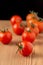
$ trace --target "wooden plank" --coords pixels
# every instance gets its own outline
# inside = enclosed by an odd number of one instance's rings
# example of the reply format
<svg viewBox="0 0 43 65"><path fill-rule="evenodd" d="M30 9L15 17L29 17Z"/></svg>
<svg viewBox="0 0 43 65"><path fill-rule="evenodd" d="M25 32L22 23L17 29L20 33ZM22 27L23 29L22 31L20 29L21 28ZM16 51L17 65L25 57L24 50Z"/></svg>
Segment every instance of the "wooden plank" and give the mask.
<svg viewBox="0 0 43 65"><path fill-rule="evenodd" d="M16 55L17 47L16 48L15 43L17 43L22 40L21 37L22 36L18 36L15 34L13 32L10 22L5 20L3 21L4 20L0 20L0 29L5 28L9 28L9 29L13 36L13 38L9 45L3 45L0 41L0 65L31 65L31 58L32 60L32 65L35 65L36 62L36 65L43 65L43 51L42 53L43 49L43 33L39 34L33 44L34 46L34 48L33 53L31 57L24 57L18 53Z"/></svg>

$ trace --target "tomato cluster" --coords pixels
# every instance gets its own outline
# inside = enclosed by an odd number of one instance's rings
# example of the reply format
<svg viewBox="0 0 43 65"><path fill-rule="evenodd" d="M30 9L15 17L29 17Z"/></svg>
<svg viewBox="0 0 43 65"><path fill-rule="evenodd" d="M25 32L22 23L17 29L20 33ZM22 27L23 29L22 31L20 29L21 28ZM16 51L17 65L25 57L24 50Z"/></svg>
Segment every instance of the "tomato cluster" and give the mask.
<svg viewBox="0 0 43 65"><path fill-rule="evenodd" d="M22 39L22 42L18 43L20 44L16 44L18 47L20 55L21 54L24 56L28 56L32 53L33 49L33 42L34 42L36 38L39 33L43 32L43 19L39 17L38 16L35 12L33 12L29 13L26 17L26 24L27 24L25 28L25 24L22 24L22 19L19 15L15 15L11 17L10 22L12 26L12 28L15 34L17 35L21 35ZM12 35L10 31L9 33L8 29L7 31L1 31L0 34L0 41L4 44L9 44L12 39Z"/></svg>
<svg viewBox="0 0 43 65"><path fill-rule="evenodd" d="M33 43L39 33L43 32L43 23L42 18L41 20L35 12L30 12L26 17L26 24L27 24L25 28L25 25L22 25L22 18L20 16L16 15L15 15L10 19L11 25L12 23L12 28L15 34L17 35L21 35L22 39L22 42L18 44L17 44L19 51L19 53L23 55L24 56L28 56L32 53L33 49Z"/></svg>

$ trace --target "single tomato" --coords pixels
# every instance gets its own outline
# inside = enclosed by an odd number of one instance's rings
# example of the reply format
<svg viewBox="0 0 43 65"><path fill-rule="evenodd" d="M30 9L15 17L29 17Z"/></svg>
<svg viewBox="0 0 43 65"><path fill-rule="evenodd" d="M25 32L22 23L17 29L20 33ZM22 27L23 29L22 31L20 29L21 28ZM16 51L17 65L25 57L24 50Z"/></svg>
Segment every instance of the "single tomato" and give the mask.
<svg viewBox="0 0 43 65"><path fill-rule="evenodd" d="M37 20L39 21L33 23L36 24L38 27L40 33L43 32L43 21Z"/></svg>
<svg viewBox="0 0 43 65"><path fill-rule="evenodd" d="M26 41L21 41L23 42L19 43L18 47L19 51L20 54L24 56L28 56L32 53L33 49L33 46L30 42Z"/></svg>
<svg viewBox="0 0 43 65"><path fill-rule="evenodd" d="M37 14L38 13L33 12L29 12L31 13L27 14L26 19L26 21L29 21L31 19L35 19L39 20L39 18Z"/></svg>
<svg viewBox="0 0 43 65"><path fill-rule="evenodd" d="M12 39L12 35L11 32L7 31L1 31L0 34L0 41L4 44L9 44L10 43Z"/></svg>
<svg viewBox="0 0 43 65"><path fill-rule="evenodd" d="M25 28L27 29L23 32L22 36L22 40L25 41L34 42L34 41L36 37L35 33L33 32L28 28Z"/></svg>
<svg viewBox="0 0 43 65"><path fill-rule="evenodd" d="M30 26L31 22L32 23L37 26L39 26L37 24L38 20L34 19L31 19L27 21L27 26Z"/></svg>
<svg viewBox="0 0 43 65"><path fill-rule="evenodd" d="M14 24L13 26L13 30L15 34L20 35L24 32L24 26L23 26L20 24Z"/></svg>
<svg viewBox="0 0 43 65"><path fill-rule="evenodd" d="M40 33L43 32L43 21L39 21L38 24L39 31Z"/></svg>
<svg viewBox="0 0 43 65"><path fill-rule="evenodd" d="M22 18L18 15L15 15L11 17L10 21L13 26L15 23L21 23L22 22Z"/></svg>
<svg viewBox="0 0 43 65"><path fill-rule="evenodd" d="M30 25L31 32L32 30L36 35L36 37L39 33L39 31L38 26L37 26L32 23Z"/></svg>

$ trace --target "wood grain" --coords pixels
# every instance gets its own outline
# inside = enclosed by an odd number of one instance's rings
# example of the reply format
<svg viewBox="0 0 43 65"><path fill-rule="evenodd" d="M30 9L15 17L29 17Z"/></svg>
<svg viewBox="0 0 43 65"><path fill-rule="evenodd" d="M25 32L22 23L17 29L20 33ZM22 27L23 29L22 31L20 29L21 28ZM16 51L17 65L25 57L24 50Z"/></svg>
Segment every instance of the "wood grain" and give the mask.
<svg viewBox="0 0 43 65"><path fill-rule="evenodd" d="M9 45L3 45L0 41L0 65L38 65L43 65L43 33L40 33L37 37L34 42L34 49L32 55L29 57L24 57L18 53L16 55L17 47L16 48L15 43L19 43L17 42L22 41L21 36L17 36L17 35L13 33L12 27L9 21L5 20L0 20L0 29L7 28L9 29L13 36L13 38ZM32 64L31 64L31 60L32 60ZM24 24L26 23L24 22L23 22Z"/></svg>

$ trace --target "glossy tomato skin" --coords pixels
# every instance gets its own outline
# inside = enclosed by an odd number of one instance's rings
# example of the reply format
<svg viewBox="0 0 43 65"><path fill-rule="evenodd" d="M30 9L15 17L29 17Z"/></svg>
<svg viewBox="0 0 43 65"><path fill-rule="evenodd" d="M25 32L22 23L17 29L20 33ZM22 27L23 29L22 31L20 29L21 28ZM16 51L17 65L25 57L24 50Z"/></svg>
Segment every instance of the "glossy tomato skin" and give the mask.
<svg viewBox="0 0 43 65"><path fill-rule="evenodd" d="M26 31L24 31L22 35L22 40L24 41L28 41L32 43L33 43L36 37L35 33L31 31L32 32Z"/></svg>
<svg viewBox="0 0 43 65"><path fill-rule="evenodd" d="M10 21L13 26L15 23L21 23L22 22L22 18L18 15L15 15L11 17Z"/></svg>
<svg viewBox="0 0 43 65"><path fill-rule="evenodd" d="M38 26L40 34L42 31L43 33L43 22L38 22Z"/></svg>
<svg viewBox="0 0 43 65"><path fill-rule="evenodd" d="M11 32L7 31L8 32L3 32L2 36L0 35L1 40L0 41L4 44L9 44L11 41L12 40L12 36Z"/></svg>
<svg viewBox="0 0 43 65"><path fill-rule="evenodd" d="M26 21L28 21L34 17L36 16L33 14L28 14L26 17Z"/></svg>
<svg viewBox="0 0 43 65"><path fill-rule="evenodd" d="M13 30L15 34L20 35L24 32L24 26L23 28L20 24L18 25L19 24L14 24L13 26Z"/></svg>
<svg viewBox="0 0 43 65"><path fill-rule="evenodd" d="M0 32L0 41L1 41L4 34L3 32Z"/></svg>
<svg viewBox="0 0 43 65"><path fill-rule="evenodd" d="M36 37L39 33L39 31L38 27L32 28L33 27L29 28L36 34Z"/></svg>
<svg viewBox="0 0 43 65"><path fill-rule="evenodd" d="M36 25L33 23L31 23L30 26L30 30L34 32L36 35L36 37L39 33L38 25Z"/></svg>
<svg viewBox="0 0 43 65"><path fill-rule="evenodd" d="M19 53L24 56L28 56L32 53L33 49L33 46L30 42L24 41L21 42L22 48L20 51L19 49Z"/></svg>
<svg viewBox="0 0 43 65"><path fill-rule="evenodd" d="M27 14L26 19L27 23L30 19L34 19L39 20L39 18L35 12L35 14L33 13L29 13L31 14Z"/></svg>
<svg viewBox="0 0 43 65"><path fill-rule="evenodd" d="M29 27L31 23L32 23L37 26L39 26L37 24L38 20L34 19L31 19L27 21L27 26Z"/></svg>
<svg viewBox="0 0 43 65"><path fill-rule="evenodd" d="M36 24L38 27L40 33L43 32L43 21L38 21L33 23Z"/></svg>
<svg viewBox="0 0 43 65"><path fill-rule="evenodd" d="M36 37L39 33L38 22L39 21L35 19L31 19L27 22L27 26L31 28L30 29L36 34ZM34 28L30 25L33 24L35 27Z"/></svg>

